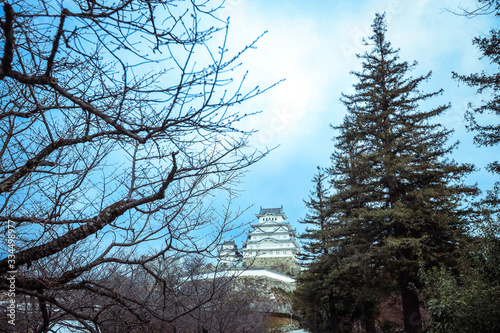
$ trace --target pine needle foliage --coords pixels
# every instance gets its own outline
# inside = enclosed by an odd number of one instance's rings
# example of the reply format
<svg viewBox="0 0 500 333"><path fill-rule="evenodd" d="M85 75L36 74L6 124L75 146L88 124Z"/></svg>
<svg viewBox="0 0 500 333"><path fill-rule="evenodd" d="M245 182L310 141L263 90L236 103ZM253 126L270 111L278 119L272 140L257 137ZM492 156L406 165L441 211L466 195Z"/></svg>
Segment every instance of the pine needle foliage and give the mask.
<svg viewBox="0 0 500 333"><path fill-rule="evenodd" d="M365 43L373 48L364 54L358 56L362 62L362 71L351 73L358 79L353 95L342 94L342 100L348 111L342 124L335 127L340 133L336 138L336 150L332 156L332 166L329 170L333 180L332 186L338 191L335 200L345 203L341 213L346 222L343 237L362 254L362 260L375 260L375 267L390 273L399 286L403 299L406 332L415 332L420 330L421 321L418 297L413 288L419 286L418 263L422 260L428 265L434 265L448 259L455 249L466 237L466 223L464 205L467 196L475 194L478 190L463 183L463 178L474 170L473 165L459 164L447 158L458 144L446 145L452 131L430 121L448 110L450 105L443 105L424 111L418 105L432 97L441 94L443 90L427 93L419 91L419 85L430 77L431 73L413 78L409 74L417 65L399 60L399 50L393 48L386 38L386 25L384 15L377 14L372 26L373 34Z"/></svg>
<svg viewBox="0 0 500 333"><path fill-rule="evenodd" d="M329 223L328 256L336 256L338 265L331 265L331 271L344 272L353 267L365 277L364 288L373 296L381 297L393 285L401 294L403 302L405 333L422 332L423 326L417 289L422 285L418 273L421 264L431 267L454 262L456 249L467 242L467 217L470 212L468 198L477 194L478 188L464 184L464 177L474 171L474 165L456 163L449 156L459 143L447 144L452 131L433 121L449 109L450 105L441 105L424 111L420 106L429 99L441 94L442 90L429 93L420 91L419 86L431 77L431 72L414 78L410 74L417 64L399 60L399 49L394 49L386 37L385 15L377 14L372 25L373 33L364 43L372 49L358 56L362 63L362 71L352 73L357 79L353 95L343 94L341 100L348 111L340 125L333 127L337 132L331 166L326 170L331 184L329 203L325 209ZM373 313L373 308L364 315ZM364 329L370 330L370 323Z"/></svg>
<svg viewBox="0 0 500 333"><path fill-rule="evenodd" d="M301 253L301 259L307 261L318 258L319 256L328 254L329 244L329 224L327 211L329 194L326 182L326 176L324 171L318 166L318 170L312 181L315 187L313 192L311 191L308 201L304 201L306 206L310 212L305 218L299 221L299 222L307 225L306 232L300 236L303 242L303 253Z"/></svg>
<svg viewBox="0 0 500 333"><path fill-rule="evenodd" d="M488 61L492 67L492 72L488 72L475 73L468 75L460 75L453 71L453 77L457 80L463 82L469 86L477 88L477 94L485 96L481 105L473 105L471 102L465 115L468 122L468 130L475 132L474 143L479 147L489 147L498 145L500 142L500 118L495 122L492 123L491 117L487 120L481 119L483 115L491 115L494 117L500 117L500 29L491 29L488 35L474 38L473 42L482 54L482 58ZM500 1L478 1L481 11L478 13L466 13L467 16L473 16L482 14L487 15L494 12L497 19L500 19ZM494 188L489 191L485 203L500 207L500 182L496 182ZM488 164L487 169L493 173L500 175L500 163L497 159ZM485 97L489 94L489 98Z"/></svg>

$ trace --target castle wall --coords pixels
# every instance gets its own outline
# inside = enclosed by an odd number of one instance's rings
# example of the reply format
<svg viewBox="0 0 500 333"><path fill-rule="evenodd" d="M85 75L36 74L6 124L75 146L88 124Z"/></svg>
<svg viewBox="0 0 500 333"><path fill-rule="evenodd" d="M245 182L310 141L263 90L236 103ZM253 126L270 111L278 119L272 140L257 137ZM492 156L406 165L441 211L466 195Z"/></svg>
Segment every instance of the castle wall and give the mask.
<svg viewBox="0 0 500 333"><path fill-rule="evenodd" d="M282 257L250 257L243 260L245 267L263 267L271 269L281 273L289 275L294 276L298 274L299 270L297 259L291 256L286 256Z"/></svg>

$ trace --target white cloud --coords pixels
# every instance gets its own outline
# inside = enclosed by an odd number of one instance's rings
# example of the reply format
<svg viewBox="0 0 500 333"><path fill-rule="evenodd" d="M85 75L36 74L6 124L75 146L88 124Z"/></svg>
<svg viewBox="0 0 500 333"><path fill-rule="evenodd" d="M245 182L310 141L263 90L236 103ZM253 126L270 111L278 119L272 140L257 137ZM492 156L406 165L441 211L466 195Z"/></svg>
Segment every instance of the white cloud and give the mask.
<svg viewBox="0 0 500 333"><path fill-rule="evenodd" d="M259 81L251 82L256 84L276 82L281 79L286 80L257 100L259 104L249 103L246 108L253 108L263 106L264 113L248 122L247 126L259 129L260 133L256 135L256 146L274 146L295 137L297 132L303 130L302 125L304 120L323 98L325 82L329 77L325 74L323 58L318 56L324 51L317 27L313 19L291 19L284 17L269 21L264 21L255 8L248 6L243 2L239 8L232 9L231 30L231 35L238 36L238 40L231 46L241 44L241 39L248 40L265 30L269 31L257 45L258 49L243 57L244 67L249 68L251 77Z"/></svg>

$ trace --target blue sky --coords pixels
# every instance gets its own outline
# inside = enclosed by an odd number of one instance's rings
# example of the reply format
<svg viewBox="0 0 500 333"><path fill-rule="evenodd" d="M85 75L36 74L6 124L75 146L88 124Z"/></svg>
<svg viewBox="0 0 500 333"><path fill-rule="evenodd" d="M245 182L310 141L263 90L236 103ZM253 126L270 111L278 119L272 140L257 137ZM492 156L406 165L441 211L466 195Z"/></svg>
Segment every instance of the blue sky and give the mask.
<svg viewBox="0 0 500 333"><path fill-rule="evenodd" d="M303 203L313 186L311 180L318 166L328 166L333 148L332 138L335 134L328 125L340 123L346 111L339 101L341 92L350 93L355 79L349 72L360 68L360 63L354 54L363 52L362 38L371 35L371 25L376 12L385 12L388 23L388 37L395 48L400 48L401 60L419 63L412 76L433 72L431 79L420 87L428 93L443 88L445 94L430 101L430 106L451 103L452 107L441 119L435 119L447 128L456 130L452 140L461 140L459 148L452 157L459 162L473 163L481 170L467 180L471 183L478 183L482 189L489 189L495 178L484 170L484 166L497 155L498 148L476 148L472 143L473 134L466 132L464 118L467 102L478 103L480 99L473 90L451 79L451 71L466 74L490 69L486 60L479 60L480 54L471 42L473 37L486 34L495 23L492 17L467 18L451 13L461 8L474 8L475 1L396 1L300 1L228 0L222 15L230 17L229 49L235 52L265 31L269 32L257 43L257 48L244 55L242 68L249 71L249 85L266 86L284 78L284 82L267 93L242 106L242 112L262 110L261 114L245 122L242 126L259 130L250 143L252 148L262 149L278 146L270 155L249 169L238 188L241 192L235 206L245 207L255 205L241 217L241 222L253 221L260 207L278 207L283 205L290 222L301 233L305 227L296 222L308 212ZM237 242L240 246L244 236L240 236Z"/></svg>

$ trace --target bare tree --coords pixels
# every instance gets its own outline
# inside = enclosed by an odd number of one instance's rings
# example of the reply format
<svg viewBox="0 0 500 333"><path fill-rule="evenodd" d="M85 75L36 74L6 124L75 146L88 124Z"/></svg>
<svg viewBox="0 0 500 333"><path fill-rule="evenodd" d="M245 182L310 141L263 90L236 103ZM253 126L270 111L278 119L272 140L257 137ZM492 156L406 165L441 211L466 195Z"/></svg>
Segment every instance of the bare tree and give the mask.
<svg viewBox="0 0 500 333"><path fill-rule="evenodd" d="M170 280L148 268L149 264L161 257L175 261L184 253L211 254L235 217L229 208L213 209L207 199L229 190L243 169L262 158L267 152L254 152L246 149L250 132L238 129L235 124L249 115L240 115L232 108L263 92L258 87L244 90L245 75L234 81L235 70L242 52L254 47L255 41L240 52L231 55L226 48L228 24L217 17L220 5L205 1L142 0L94 1L20 1L3 1L3 16L1 20L0 113L0 221L2 234L12 236L11 257L0 257L0 292L9 290L8 276L15 275L15 297L29 299L18 311L24 311L25 324L35 332L46 332L56 321L67 320L77 322L90 332L97 332L109 313L121 314L132 330L152 319L167 323L192 312L204 304L204 298L186 303L174 298L180 279ZM153 286L164 285L159 297L148 284L131 285L138 270L142 273L141 281L151 281ZM176 312L165 315L158 302L174 307ZM216 289L205 290L208 299L216 295ZM8 250L6 237L0 248Z"/></svg>
<svg viewBox="0 0 500 333"><path fill-rule="evenodd" d="M182 303L203 304L185 316L178 317L167 326L162 327L163 331L183 333L200 332L215 332L219 333L248 332L256 333L267 331L264 321L270 311L269 300L262 297L262 290L257 286L246 283L246 278L238 277L233 273L216 270L199 274L206 266L195 261L191 274L184 274L189 277L184 279L177 295L186 299ZM204 279L199 277L205 275Z"/></svg>
<svg viewBox="0 0 500 333"><path fill-rule="evenodd" d="M179 258L174 262L173 258L162 258L141 266L126 266L130 270L125 274L112 274L114 280L104 279L100 281L102 288L118 291L122 295L138 294L132 301L141 300L135 304L124 298L122 302L131 302L125 308L108 297L94 297L92 307L102 332L165 332L190 333L195 331L228 333L237 332L256 332L265 330L264 323L265 309L254 306L259 303L258 292L253 288L239 288L240 280L230 275L215 277L218 273L213 271L205 275L212 278L202 277L209 266L201 255ZM81 306L89 303L83 299L77 303Z"/></svg>

